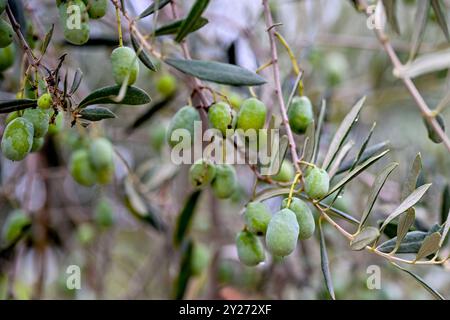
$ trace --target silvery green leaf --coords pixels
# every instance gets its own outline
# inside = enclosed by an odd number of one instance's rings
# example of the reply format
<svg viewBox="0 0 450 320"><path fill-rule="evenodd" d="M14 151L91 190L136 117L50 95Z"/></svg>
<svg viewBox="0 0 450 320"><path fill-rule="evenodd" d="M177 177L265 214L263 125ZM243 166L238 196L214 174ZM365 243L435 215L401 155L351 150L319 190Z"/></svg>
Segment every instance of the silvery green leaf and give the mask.
<svg viewBox="0 0 450 320"><path fill-rule="evenodd" d="M396 245L392 253L395 253L399 248L403 240L413 224L415 220L415 210L412 206L412 208L408 209L404 214L400 216L399 221L397 228L397 237Z"/></svg>
<svg viewBox="0 0 450 320"><path fill-rule="evenodd" d="M417 1L417 8L415 16L415 24L412 37L412 41L410 55L410 60L414 59L420 47L426 27L428 20L428 16L430 8L430 1Z"/></svg>
<svg viewBox="0 0 450 320"><path fill-rule="evenodd" d="M450 68L450 49L446 49L440 51L422 55L411 62L401 67L394 70L394 75L399 78L414 78L428 73L435 72L441 70Z"/></svg>
<svg viewBox="0 0 450 320"><path fill-rule="evenodd" d="M419 250L416 257L416 261L426 257L438 251L441 238L441 234L438 232L434 232L426 237L423 242L422 245Z"/></svg>
<svg viewBox="0 0 450 320"><path fill-rule="evenodd" d="M416 187L417 181L418 178L422 169L422 162L421 155L422 154L418 153L415 158L412 165L411 169L409 172L408 177L404 185L403 184L402 195L401 199L405 199L408 195L412 193Z"/></svg>
<svg viewBox="0 0 450 320"><path fill-rule="evenodd" d="M366 227L359 231L350 243L350 245L351 249L357 251L362 250L367 246L371 244L379 237L380 233L380 232L377 228L373 227Z"/></svg>
<svg viewBox="0 0 450 320"><path fill-rule="evenodd" d="M322 226L322 221L323 220L319 219L319 239L320 243L321 265L321 269L324 276L326 287L332 299L334 300L336 299L330 270L329 266L329 262L326 244Z"/></svg>

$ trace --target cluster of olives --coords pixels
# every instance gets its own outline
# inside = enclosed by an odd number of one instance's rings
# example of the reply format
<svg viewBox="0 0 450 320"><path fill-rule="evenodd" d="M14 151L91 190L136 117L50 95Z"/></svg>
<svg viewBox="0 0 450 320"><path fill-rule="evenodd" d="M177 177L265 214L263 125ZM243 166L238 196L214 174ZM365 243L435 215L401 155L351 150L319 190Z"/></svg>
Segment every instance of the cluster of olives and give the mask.
<svg viewBox="0 0 450 320"><path fill-rule="evenodd" d="M84 186L92 186L97 183L102 184L108 184L112 180L114 172L114 152L112 144L105 138L97 138L90 142L88 147L83 146L72 153L69 166L70 173L76 182Z"/></svg>
<svg viewBox="0 0 450 320"><path fill-rule="evenodd" d="M13 30L10 24L4 20L0 18L0 72L4 71L11 67L14 63L16 51L15 46L13 42ZM7 4L7 0L0 0L0 15L4 12Z"/></svg>
<svg viewBox="0 0 450 320"><path fill-rule="evenodd" d="M58 114L53 124L51 120L54 110L50 108L52 104L51 94L45 93L38 99L38 108L31 108L24 111L16 111L9 114L6 120L7 125L4 132L1 143L1 147L3 155L10 160L17 161L23 160L30 152L36 152L40 150L44 144L46 134L49 133L53 134L59 131L63 123L62 114Z"/></svg>
<svg viewBox="0 0 450 320"><path fill-rule="evenodd" d="M233 166L226 164L215 164L208 160L204 159L198 159L191 167L189 171L189 178L192 185L197 188L201 188L211 183L213 192L215 196L221 199L231 198L238 185L236 172Z"/></svg>
<svg viewBox="0 0 450 320"><path fill-rule="evenodd" d="M57 0L56 2L59 10L61 23L63 27L65 39L69 42L76 45L81 45L85 43L89 40L90 29L89 20L92 19L99 19L106 15L108 4L108 0ZM80 14L79 21L77 16L71 16L75 14ZM79 7L77 11L73 10L74 6Z"/></svg>

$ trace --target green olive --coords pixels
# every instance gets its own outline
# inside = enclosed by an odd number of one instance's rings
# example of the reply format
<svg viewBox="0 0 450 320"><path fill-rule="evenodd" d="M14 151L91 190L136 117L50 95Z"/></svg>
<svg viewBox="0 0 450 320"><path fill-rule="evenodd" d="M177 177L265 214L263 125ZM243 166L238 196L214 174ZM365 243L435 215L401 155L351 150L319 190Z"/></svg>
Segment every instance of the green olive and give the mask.
<svg viewBox="0 0 450 320"><path fill-rule="evenodd" d="M198 276L202 274L203 272L208 266L210 258L210 253L207 247L201 244L194 244L193 248L190 267L191 267L191 271L194 276Z"/></svg>
<svg viewBox="0 0 450 320"><path fill-rule="evenodd" d="M180 141L172 140L172 136L177 130L182 129L187 130L190 135L191 140L189 145L193 144L194 136L194 125L197 120L197 122L201 121L198 111L194 107L190 106L185 106L178 110L172 118L169 125L167 132L167 140L170 146L173 147Z"/></svg>
<svg viewBox="0 0 450 320"><path fill-rule="evenodd" d="M344 55L340 53L336 52L332 52L325 57L324 65L326 73L326 77L328 82L331 86L335 86L341 83L344 76L348 70L348 63Z"/></svg>
<svg viewBox="0 0 450 320"><path fill-rule="evenodd" d="M266 234L266 244L268 249L273 255L283 257L292 253L296 247L299 234L299 227L295 213L289 209L283 209L275 213L268 226Z"/></svg>
<svg viewBox="0 0 450 320"><path fill-rule="evenodd" d="M46 94L41 95L38 100L38 107L42 109L49 109L52 105L52 98L50 94L48 93L44 93Z"/></svg>
<svg viewBox="0 0 450 320"><path fill-rule="evenodd" d="M213 104L208 111L208 117L211 124L213 128L217 129L221 132L224 137L226 136L227 129L234 129L235 121L235 113L228 104L223 102Z"/></svg>
<svg viewBox="0 0 450 320"><path fill-rule="evenodd" d="M8 46L12 43L13 39L13 30L10 24L5 21L6 20L0 19L0 48L4 48Z"/></svg>
<svg viewBox="0 0 450 320"><path fill-rule="evenodd" d="M195 187L203 187L210 183L214 178L216 174L216 168L214 164L208 160L199 159L192 165L189 171L189 177L191 184Z"/></svg>
<svg viewBox="0 0 450 320"><path fill-rule="evenodd" d="M95 19L99 19L105 16L107 12L108 2L108 0L83 0L86 5L88 9L88 13L90 18Z"/></svg>
<svg viewBox="0 0 450 320"><path fill-rule="evenodd" d="M136 81L138 77L139 71L139 63L136 54L132 48L126 47L119 47L114 50L111 55L111 61L113 74L116 84L122 85L128 76L128 85L133 85Z"/></svg>
<svg viewBox="0 0 450 320"><path fill-rule="evenodd" d="M84 186L91 186L95 184L97 179L95 170L92 167L89 159L89 155L87 150L83 149L79 149L74 152L71 157L69 167L70 172L75 181Z"/></svg>
<svg viewBox="0 0 450 320"><path fill-rule="evenodd" d="M111 167L113 164L114 149L111 143L108 139L104 138L96 138L90 143L89 148L89 158L92 165L95 169L99 170Z"/></svg>
<svg viewBox="0 0 450 320"><path fill-rule="evenodd" d="M156 89L162 96L167 97L168 97L174 94L177 88L176 78L170 74L165 74L158 79L156 83Z"/></svg>
<svg viewBox="0 0 450 320"><path fill-rule="evenodd" d="M16 50L15 45L16 44L12 43L10 45L4 48L0 48L0 72L6 71L8 69L14 65L14 63L16 55Z"/></svg>
<svg viewBox="0 0 450 320"><path fill-rule="evenodd" d="M290 211L291 210L295 213L299 227L299 239L304 240L310 238L314 234L315 228L315 222L314 217L311 210L305 202L300 199L293 197L289 207ZM288 200L287 198L282 201L282 209L287 207Z"/></svg>
<svg viewBox="0 0 450 320"><path fill-rule="evenodd" d="M271 213L265 204L260 202L251 202L247 204L244 214L244 218L246 225L247 229L251 232L257 235L264 235L266 232L269 223L272 217Z"/></svg>
<svg viewBox="0 0 450 320"><path fill-rule="evenodd" d="M245 131L249 129L259 130L259 129L263 128L266 120L267 108L264 103L259 100L255 98L250 98L245 100L241 106L237 116L237 128Z"/></svg>
<svg viewBox="0 0 450 320"><path fill-rule="evenodd" d="M271 177L273 180L281 182L292 182L295 177L295 170L293 164L288 160L283 160L279 172L275 175Z"/></svg>
<svg viewBox="0 0 450 320"><path fill-rule="evenodd" d="M31 220L24 210L16 209L9 214L4 223L2 231L2 241L6 243L7 245L12 243L16 241L21 235L24 229L31 224Z"/></svg>
<svg viewBox="0 0 450 320"><path fill-rule="evenodd" d="M41 150L43 146L45 141L44 137L39 137L41 138L35 138L33 139L33 143L32 147L31 152L37 152Z"/></svg>
<svg viewBox="0 0 450 320"><path fill-rule="evenodd" d="M96 236L95 230L91 224L86 222L81 224L80 224L77 229L77 233L76 234L79 242L83 245L90 245L95 238L95 234Z"/></svg>
<svg viewBox="0 0 450 320"><path fill-rule="evenodd" d="M19 117L20 117L20 115L18 111L14 111L9 114L8 115L5 122L6 122L6 126L8 124L15 119Z"/></svg>
<svg viewBox="0 0 450 320"><path fill-rule="evenodd" d="M38 108L36 109L26 109L23 114L23 117L28 120L33 124L34 130L34 137L38 138L42 137L46 135L48 131L50 117L47 111Z"/></svg>
<svg viewBox="0 0 450 320"><path fill-rule="evenodd" d="M31 150L33 144L33 140L34 130L32 123L26 119L22 118L16 118L7 125L3 134L1 145L2 152L5 157L11 160L15 161L19 161L25 158Z"/></svg>
<svg viewBox="0 0 450 320"><path fill-rule="evenodd" d="M75 45L81 45L86 43L89 39L90 30L89 21L89 16L85 5L82 0L70 0L59 5L60 18L64 31L64 36L67 41Z"/></svg>
<svg viewBox="0 0 450 320"><path fill-rule="evenodd" d="M305 191L310 198L316 199L320 199L324 197L328 193L330 181L328 173L323 169L315 167L311 169L305 179Z"/></svg>
<svg viewBox="0 0 450 320"><path fill-rule="evenodd" d="M222 164L220 165L216 165L216 174L214 179L212 182L212 186L214 194L217 198L223 199L230 198L233 194L237 186L237 177L236 172L233 166L226 164Z"/></svg>
<svg viewBox="0 0 450 320"><path fill-rule="evenodd" d="M96 206L94 212L94 219L97 225L102 228L107 228L111 227L114 223L114 211L112 206L107 198L103 197L99 201Z"/></svg>
<svg viewBox="0 0 450 320"><path fill-rule="evenodd" d="M248 266L255 266L264 261L265 259L265 254L263 246L261 242L255 235L248 231L242 231L237 234L236 239L236 244L239 258L242 263Z"/></svg>
<svg viewBox="0 0 450 320"><path fill-rule="evenodd" d="M311 123L312 123L314 119L313 110L311 102L308 97L304 96L300 97L294 97L289 107L287 112L290 126L293 132L299 134L303 134Z"/></svg>
<svg viewBox="0 0 450 320"><path fill-rule="evenodd" d="M108 184L113 180L114 174L114 165L112 164L108 166L100 169L97 169L96 172L96 179L99 184L104 185Z"/></svg>

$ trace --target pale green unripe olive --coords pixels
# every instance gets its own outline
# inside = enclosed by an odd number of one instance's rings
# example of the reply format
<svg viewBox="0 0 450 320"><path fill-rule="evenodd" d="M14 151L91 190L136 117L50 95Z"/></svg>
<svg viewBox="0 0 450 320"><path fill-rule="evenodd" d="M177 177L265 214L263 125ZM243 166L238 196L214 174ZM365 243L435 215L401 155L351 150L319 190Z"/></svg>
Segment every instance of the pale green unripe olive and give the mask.
<svg viewBox="0 0 450 320"><path fill-rule="evenodd" d="M228 95L228 100L230 103L232 108L236 110L238 110L243 102L243 101L242 97L238 94L236 93L232 93L229 97Z"/></svg>
<svg viewBox="0 0 450 320"><path fill-rule="evenodd" d="M108 0L83 0L87 7L88 11L89 17L93 19L99 19L105 16L107 12Z"/></svg>
<svg viewBox="0 0 450 320"><path fill-rule="evenodd" d="M258 130L263 128L266 120L267 108L264 103L259 100L255 98L250 98L245 100L241 106L237 116L237 128L245 130L252 129Z"/></svg>
<svg viewBox="0 0 450 320"><path fill-rule="evenodd" d="M18 111L14 111L14 112L9 113L5 121L6 125L8 124L15 119L19 117L20 117L20 115Z"/></svg>
<svg viewBox="0 0 450 320"><path fill-rule="evenodd" d="M0 19L0 48L4 48L8 46L12 43L13 39L13 30L10 24L5 21L6 20Z"/></svg>
<svg viewBox="0 0 450 320"><path fill-rule="evenodd" d="M2 14L5 10L8 0L0 0L0 14Z"/></svg>
<svg viewBox="0 0 450 320"><path fill-rule="evenodd" d="M189 179L191 183L194 187L203 187L210 183L215 177L216 173L216 168L214 164L210 161L205 159L199 159L192 165L189 171Z"/></svg>
<svg viewBox="0 0 450 320"><path fill-rule="evenodd" d="M211 124L213 128L217 129L221 132L223 136L226 136L227 129L234 129L236 119L235 112L227 103L223 102L219 102L214 104L209 108L208 113L208 117Z"/></svg>
<svg viewBox="0 0 450 320"><path fill-rule="evenodd" d="M41 150L44 144L45 140L45 138L43 137L38 137L40 138L35 138L33 139L33 143L32 147L31 152L37 152Z"/></svg>
<svg viewBox="0 0 450 320"><path fill-rule="evenodd" d="M60 4L59 8L60 16L60 20L63 27L65 39L70 43L77 45L81 45L86 43L89 39L90 30L89 21L89 17L86 6L82 0L71 0Z"/></svg>
<svg viewBox="0 0 450 320"><path fill-rule="evenodd" d="M195 244L193 247L190 266L191 267L191 271L194 276L198 276L202 274L203 272L207 267L209 263L210 257L210 253L207 247L202 244Z"/></svg>
<svg viewBox="0 0 450 320"><path fill-rule="evenodd" d="M296 247L299 234L299 227L295 213L289 209L283 209L274 214L268 226L266 234L266 244L267 248L273 255L283 257L288 255L294 251Z"/></svg>
<svg viewBox="0 0 450 320"><path fill-rule="evenodd" d="M116 84L122 85L128 76L128 85L132 85L136 82L139 72L139 63L136 54L134 50L128 47L119 47L114 50L111 55L111 61L113 74Z"/></svg>
<svg viewBox="0 0 450 320"><path fill-rule="evenodd" d="M304 240L310 238L314 234L315 228L315 222L314 217L309 206L305 202L300 199L293 197L289 207L290 211L291 210L295 213L299 227L299 239ZM288 199L287 198L282 201L282 208L287 208Z"/></svg>
<svg viewBox="0 0 450 320"><path fill-rule="evenodd" d="M2 152L5 157L11 160L15 161L19 161L25 158L31 150L33 143L34 129L32 123L26 119L20 117L15 119L9 123L6 127L2 137L1 146Z"/></svg>
<svg viewBox="0 0 450 320"><path fill-rule="evenodd" d="M83 245L89 245L95 239L95 235L96 233L94 227L89 223L83 223L78 226L76 236L77 234L78 241Z"/></svg>
<svg viewBox="0 0 450 320"><path fill-rule="evenodd" d="M156 89L162 96L167 97L168 97L174 94L177 88L176 79L173 75L169 74L165 74L158 79L156 83Z"/></svg>
<svg viewBox="0 0 450 320"><path fill-rule="evenodd" d="M30 225L31 221L28 215L23 210L17 209L9 214L3 226L2 231L2 241L7 244L11 244L19 238L22 233L24 228Z"/></svg>
<svg viewBox="0 0 450 320"><path fill-rule="evenodd" d="M330 85L333 86L337 85L341 83L344 75L347 73L349 66L345 56L341 53L336 52L332 52L325 57L324 65L326 73L327 80Z"/></svg>
<svg viewBox="0 0 450 320"><path fill-rule="evenodd" d="M272 218L272 214L264 203L258 202L251 202L247 204L244 214L244 218L247 229L251 232L257 235L261 235L265 234L269 223Z"/></svg>
<svg viewBox="0 0 450 320"><path fill-rule="evenodd" d="M185 106L178 110L172 118L169 125L167 132L167 140L170 146L174 147L178 142L178 141L172 139L172 135L176 130L180 129L184 129L188 131L190 135L191 143L193 143L194 135L194 125L196 121L201 121L198 111L194 107L190 106Z"/></svg>
<svg viewBox="0 0 450 320"><path fill-rule="evenodd" d="M236 243L238 255L239 258L242 263L248 266L255 266L264 261L265 259L265 254L263 246L260 240L252 233L248 231L242 231L237 234L236 239Z"/></svg>
<svg viewBox="0 0 450 320"><path fill-rule="evenodd" d="M70 160L69 169L74 180L78 183L85 186L91 186L95 184L97 179L96 173L90 162L89 157L88 151L84 149L80 149L73 152Z"/></svg>
<svg viewBox="0 0 450 320"><path fill-rule="evenodd" d="M107 168L113 166L113 161L114 151L113 147L111 143L108 139L101 137L103 138L97 138L92 141L89 146L89 158L93 167L99 170Z"/></svg>
<svg viewBox="0 0 450 320"><path fill-rule="evenodd" d="M303 134L311 123L312 123L314 119L313 110L311 102L308 97L304 96L298 96L293 98L287 112L290 126L293 132L299 134Z"/></svg>
<svg viewBox="0 0 450 320"><path fill-rule="evenodd" d="M215 177L212 183L213 192L215 196L221 199L225 199L232 196L237 186L237 177L236 172L233 166L226 164L216 165L216 172Z"/></svg>
<svg viewBox="0 0 450 320"><path fill-rule="evenodd" d="M293 164L288 160L283 160L279 172L275 175L271 177L273 180L281 182L292 182L295 177L295 170Z"/></svg>
<svg viewBox="0 0 450 320"><path fill-rule="evenodd" d="M38 138L42 137L46 135L48 131L49 123L50 118L48 112L39 108L35 108L37 109L26 109L23 114L23 117L32 123L34 128L34 138Z"/></svg>
<svg viewBox="0 0 450 320"><path fill-rule="evenodd" d="M4 48L0 48L0 72L2 72L8 69L14 65L14 63L16 55L16 49L14 43L11 43L10 45Z"/></svg>
<svg viewBox="0 0 450 320"><path fill-rule="evenodd" d="M113 208L107 198L101 198L97 204L94 211L94 219L97 225L102 228L107 228L111 227L114 223L114 219Z"/></svg>
<svg viewBox="0 0 450 320"><path fill-rule="evenodd" d="M310 198L316 199L320 199L324 197L328 193L329 189L330 181L328 173L323 169L315 167L309 171L304 180L305 182L305 191Z"/></svg>
<svg viewBox="0 0 450 320"><path fill-rule="evenodd" d="M52 98L50 94L48 93L42 94L39 98L37 103L39 108L44 109L49 109L52 105Z"/></svg>

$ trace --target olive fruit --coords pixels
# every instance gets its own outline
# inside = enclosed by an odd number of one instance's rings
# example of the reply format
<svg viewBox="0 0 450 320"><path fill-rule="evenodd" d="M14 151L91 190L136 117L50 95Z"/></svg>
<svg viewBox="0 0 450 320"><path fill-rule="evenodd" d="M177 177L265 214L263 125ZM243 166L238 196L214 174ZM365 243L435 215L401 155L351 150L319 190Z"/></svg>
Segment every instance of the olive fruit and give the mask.
<svg viewBox="0 0 450 320"><path fill-rule="evenodd" d="M211 124L213 128L217 129L221 132L223 136L226 136L227 129L234 129L234 125L235 113L228 104L223 102L213 104L208 111L208 117Z"/></svg>
<svg viewBox="0 0 450 320"><path fill-rule="evenodd" d="M328 193L330 181L328 173L323 169L315 167L309 171L305 178L305 191L310 198L316 199L320 199L324 197Z"/></svg>
<svg viewBox="0 0 450 320"><path fill-rule="evenodd" d="M250 98L245 100L241 106L237 116L237 128L245 130L252 129L258 130L264 127L266 119L267 109L264 103L259 100L255 98Z"/></svg>
<svg viewBox="0 0 450 320"><path fill-rule="evenodd" d="M237 177L236 172L233 166L226 164L222 164L220 165L216 165L216 172L215 177L212 183L213 192L215 196L221 199L225 199L231 197L236 189L237 183Z"/></svg>
<svg viewBox="0 0 450 320"><path fill-rule="evenodd" d="M109 201L105 198L101 198L97 204L94 211L94 220L98 226L105 229L111 227L114 223L113 207L111 205Z"/></svg>
<svg viewBox="0 0 450 320"><path fill-rule="evenodd" d="M201 275L205 269L206 269L209 263L210 255L209 251L206 246L205 246L201 244L195 244L193 247L190 266L192 274L195 276Z"/></svg>
<svg viewBox="0 0 450 320"><path fill-rule="evenodd" d="M89 150L89 158L92 165L95 169L99 170L107 168L113 165L113 160L114 152L113 147L110 141L105 138L96 138L90 143Z"/></svg>
<svg viewBox="0 0 450 320"><path fill-rule="evenodd" d="M48 132L51 136L60 132L64 126L64 114L59 112L55 119L54 123L50 123L49 125ZM53 111L52 110L51 115L53 115Z"/></svg>
<svg viewBox="0 0 450 320"><path fill-rule="evenodd" d="M44 109L49 109L52 105L52 98L50 94L48 93L44 93L46 94L41 95L38 100L37 103L39 108Z"/></svg>
<svg viewBox="0 0 450 320"><path fill-rule="evenodd" d="M77 45L81 45L86 43L89 39L90 28L89 23L89 16L85 5L82 0L70 0L63 3L59 6L60 18L62 26L63 24L64 35L65 39L70 43ZM79 9L79 13L81 16L81 20L80 22L79 17L73 13L78 11L72 10L73 6L77 6Z"/></svg>
<svg viewBox="0 0 450 320"><path fill-rule="evenodd" d="M36 152L40 150L43 146L45 141L44 137L38 137L40 138L35 138L33 139L33 143L32 147L31 152Z"/></svg>
<svg viewBox="0 0 450 320"><path fill-rule="evenodd" d="M22 233L24 228L28 226L31 222L31 221L27 214L23 210L17 209L9 214L4 224L2 232L2 241L8 244L12 243L18 239Z"/></svg>
<svg viewBox="0 0 450 320"><path fill-rule="evenodd" d="M104 185L109 183L112 181L114 174L114 165L112 164L108 166L97 170L96 171L96 178L98 183Z"/></svg>
<svg viewBox="0 0 450 320"><path fill-rule="evenodd" d="M11 43L10 45L4 48L0 48L0 72L2 72L8 69L14 65L15 58L16 54L16 51L14 43Z"/></svg>
<svg viewBox="0 0 450 320"><path fill-rule="evenodd" d="M34 131L32 123L26 119L22 118L16 118L7 125L4 132L1 143L1 147L3 155L7 158L14 161L19 161L25 158L26 156L31 150L33 143L33 139Z"/></svg>
<svg viewBox="0 0 450 320"><path fill-rule="evenodd" d="M293 252L296 247L299 234L299 227L295 213L291 210L286 208L276 212L269 223L266 234L266 244L268 249L273 255L283 257L288 255Z"/></svg>
<svg viewBox="0 0 450 320"><path fill-rule="evenodd" d="M114 50L111 55L111 59L112 69L113 74L116 84L122 85L126 78L128 77L128 85L132 85L136 82L139 72L139 63L136 54L134 50L128 47L119 47Z"/></svg>
<svg viewBox="0 0 450 320"><path fill-rule="evenodd" d="M15 119L19 117L20 117L20 115L18 111L14 111L14 112L9 113L5 121L7 126L7 124L8 124Z"/></svg>
<svg viewBox="0 0 450 320"><path fill-rule="evenodd" d="M2 14L5 10L8 0L0 0L0 14Z"/></svg>
<svg viewBox="0 0 450 320"><path fill-rule="evenodd" d="M308 97L304 96L298 96L293 98L291 103L288 109L287 113L290 126L293 132L300 134L304 133L308 127L313 121L313 110L311 102Z"/></svg>
<svg viewBox="0 0 450 320"><path fill-rule="evenodd" d="M93 19L99 19L105 16L107 11L108 1L109 0L84 0L88 10L89 17Z"/></svg>
<svg viewBox="0 0 450 320"><path fill-rule="evenodd" d="M325 57L324 65L326 73L326 77L328 82L331 86L335 86L341 83L344 75L347 73L349 65L345 57L342 53L332 52Z"/></svg>
<svg viewBox="0 0 450 320"><path fill-rule="evenodd" d="M71 174L75 181L84 186L91 186L95 184L96 180L96 173L90 164L88 151L84 149L80 149L73 152L71 157L69 167Z"/></svg>
<svg viewBox="0 0 450 320"><path fill-rule="evenodd" d="M239 109L243 101L243 100L240 95L236 93L232 93L229 97L228 95L228 100L230 103L232 108L237 110L238 109Z"/></svg>
<svg viewBox="0 0 450 320"><path fill-rule="evenodd" d="M173 95L176 90L176 78L173 76L169 74L165 74L158 79L156 83L156 89L162 96L167 97Z"/></svg>
<svg viewBox="0 0 450 320"><path fill-rule="evenodd" d="M242 263L248 266L256 266L261 262L265 260L265 254L263 246L261 242L255 235L248 231L242 231L237 234L236 239L236 243L238 255L239 258Z"/></svg>
<svg viewBox="0 0 450 320"><path fill-rule="evenodd" d="M269 223L272 217L271 213L265 204L260 202L251 202L247 204L244 214L244 218L247 229L251 232L257 235L261 235L265 234Z"/></svg>
<svg viewBox="0 0 450 320"><path fill-rule="evenodd" d="M23 118L27 119L28 120L33 124L34 130L34 137L39 138L45 136L48 131L50 117L47 111L38 108L36 109L26 109L23 114Z"/></svg>
<svg viewBox="0 0 450 320"><path fill-rule="evenodd" d="M91 224L89 223L83 223L78 226L76 234L79 242L83 245L86 245L91 244L95 237L95 230Z"/></svg>
<svg viewBox="0 0 450 320"><path fill-rule="evenodd" d="M195 187L202 187L210 183L214 178L216 174L216 168L214 164L208 160L199 159L192 165L189 171L189 177L191 184Z"/></svg>
<svg viewBox="0 0 450 320"><path fill-rule="evenodd" d="M288 209L292 210L295 213L299 227L299 239L304 240L310 238L314 234L315 228L315 224L314 217L311 210L305 202L300 199L293 197ZM288 199L287 198L282 201L282 208L287 208Z"/></svg>
<svg viewBox="0 0 450 320"><path fill-rule="evenodd" d="M279 182L290 182L294 179L295 175L295 170L292 163L288 160L283 160L279 171L277 175L272 176L272 179Z"/></svg>
<svg viewBox="0 0 450 320"><path fill-rule="evenodd" d="M12 43L13 39L13 30L10 24L5 21L6 20L0 19L0 48L4 48L8 46Z"/></svg>
<svg viewBox="0 0 450 320"><path fill-rule="evenodd" d="M179 129L186 129L190 135L191 143L193 142L194 132L194 125L196 121L200 121L200 117L197 111L194 107L190 106L185 106L178 110L172 118L169 125L167 132L167 140L170 146L174 147L179 141L172 140L172 136L175 131Z"/></svg>

